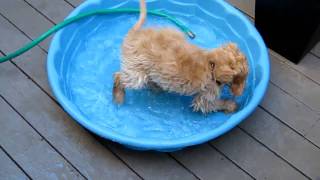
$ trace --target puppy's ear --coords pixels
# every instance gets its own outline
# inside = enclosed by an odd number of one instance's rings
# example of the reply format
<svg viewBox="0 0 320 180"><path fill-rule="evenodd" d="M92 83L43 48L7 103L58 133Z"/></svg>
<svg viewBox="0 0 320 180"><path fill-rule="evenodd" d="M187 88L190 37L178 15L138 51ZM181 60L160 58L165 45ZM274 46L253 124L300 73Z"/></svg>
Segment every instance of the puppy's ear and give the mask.
<svg viewBox="0 0 320 180"><path fill-rule="evenodd" d="M234 77L231 87L231 90L234 95L239 96L243 93L245 86L246 77L244 76L238 76Z"/></svg>

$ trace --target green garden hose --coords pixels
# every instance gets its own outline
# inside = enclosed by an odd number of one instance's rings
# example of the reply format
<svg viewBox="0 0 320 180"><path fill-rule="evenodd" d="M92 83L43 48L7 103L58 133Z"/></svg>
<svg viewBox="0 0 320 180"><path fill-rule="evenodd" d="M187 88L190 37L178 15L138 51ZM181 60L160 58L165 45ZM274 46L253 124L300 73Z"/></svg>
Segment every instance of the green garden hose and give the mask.
<svg viewBox="0 0 320 180"><path fill-rule="evenodd" d="M139 9L129 8L110 9L100 10L91 11L77 15L67 19L60 23L54 26L37 38L24 46L16 51L7 55L8 56L0 57L0 63L2 63L14 58L20 55L29 50L38 44L49 36L56 32L62 28L74 22L89 16L96 15L112 14L119 13L139 13L140 11ZM195 37L194 33L174 17L165 13L157 11L151 10L150 10L146 13L153 15L162 17L166 18L172 22L176 25L185 33L191 38Z"/></svg>

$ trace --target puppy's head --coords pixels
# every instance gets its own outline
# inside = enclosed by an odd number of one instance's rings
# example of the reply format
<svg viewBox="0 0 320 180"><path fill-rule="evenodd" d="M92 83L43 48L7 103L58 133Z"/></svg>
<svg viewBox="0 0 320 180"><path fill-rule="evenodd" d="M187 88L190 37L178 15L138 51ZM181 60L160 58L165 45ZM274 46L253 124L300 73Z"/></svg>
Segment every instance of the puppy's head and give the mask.
<svg viewBox="0 0 320 180"><path fill-rule="evenodd" d="M248 65L247 60L243 53L241 53L238 47L233 43L229 43L219 48L215 49L210 52L208 57L210 65L212 68L212 75L218 84L227 84L231 85L231 90L234 95L238 96L242 94L245 86L245 82L248 74Z"/></svg>

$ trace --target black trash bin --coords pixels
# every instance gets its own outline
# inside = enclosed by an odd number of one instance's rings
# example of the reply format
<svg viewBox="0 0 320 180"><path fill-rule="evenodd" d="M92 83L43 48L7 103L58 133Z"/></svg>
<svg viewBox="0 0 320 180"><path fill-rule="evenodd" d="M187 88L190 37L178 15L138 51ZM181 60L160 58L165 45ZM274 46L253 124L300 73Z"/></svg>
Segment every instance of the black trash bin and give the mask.
<svg viewBox="0 0 320 180"><path fill-rule="evenodd" d="M258 30L264 39L268 47L295 63L298 63L303 57L320 39L320 0L256 0L255 25Z"/></svg>

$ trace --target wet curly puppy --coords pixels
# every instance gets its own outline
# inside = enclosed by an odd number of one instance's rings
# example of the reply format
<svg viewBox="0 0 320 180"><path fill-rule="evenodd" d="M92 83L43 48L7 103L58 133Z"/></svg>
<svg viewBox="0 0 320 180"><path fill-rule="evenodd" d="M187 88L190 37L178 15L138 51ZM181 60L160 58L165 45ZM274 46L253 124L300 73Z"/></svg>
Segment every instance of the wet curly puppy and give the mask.
<svg viewBox="0 0 320 180"><path fill-rule="evenodd" d="M205 113L220 111L229 112L235 111L237 107L236 103L232 101L219 99L220 87L225 84L230 84L233 95L241 95L243 91L248 71L248 66L246 58L239 50L235 44L230 43L218 48L207 51L191 44L185 39L184 34L174 29L168 28L155 29L151 28L141 29L146 17L146 7L145 0L140 0L140 16L138 21L132 29L128 33L124 40L122 47L122 56L121 71L115 73L114 77L113 98L116 103L121 104L124 100L125 88L134 89L150 88L155 89L159 89L184 95L194 96L192 104L193 110Z"/></svg>

